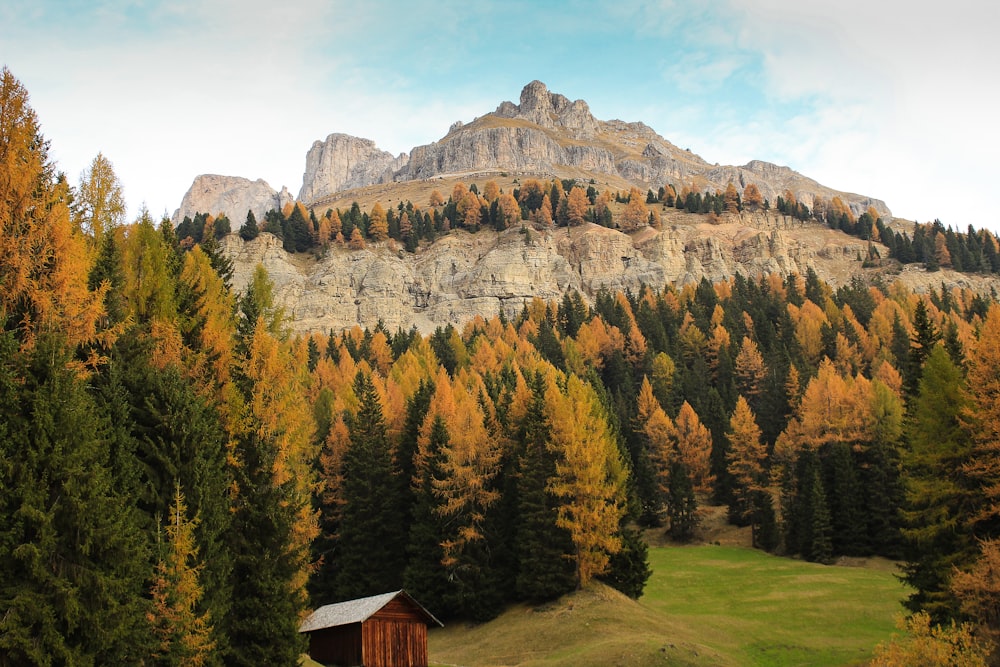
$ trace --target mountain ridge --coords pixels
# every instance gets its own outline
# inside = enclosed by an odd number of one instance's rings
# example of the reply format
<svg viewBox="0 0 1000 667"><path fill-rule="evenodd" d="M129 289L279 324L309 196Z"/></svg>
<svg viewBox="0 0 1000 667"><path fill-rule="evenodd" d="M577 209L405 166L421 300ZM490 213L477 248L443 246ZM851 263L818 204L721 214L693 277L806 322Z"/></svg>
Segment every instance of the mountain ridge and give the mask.
<svg viewBox="0 0 1000 667"><path fill-rule="evenodd" d="M744 165L712 165L691 151L677 147L644 123L595 119L585 101L569 99L536 80L523 87L518 104L503 100L494 111L468 122L454 121L445 137L395 156L378 148L375 141L335 132L313 143L306 155L306 165L297 199L310 208L322 208L344 192L373 185L427 180L459 174L482 174L512 172L547 177L589 179L625 190L634 185L642 190L673 184L679 192L683 185L698 191L724 190L730 181L740 189L752 182L771 203L787 191L811 208L817 196L828 200L838 196L858 216L872 206L883 217L892 217L885 202L870 196L835 190L786 167L754 159ZM174 215L174 222L198 212L227 215L239 223L250 209L260 219L265 211L259 191L241 198L234 183L229 185L226 198L198 186L205 176L198 176ZM272 190L271 196L277 200L279 193Z"/></svg>

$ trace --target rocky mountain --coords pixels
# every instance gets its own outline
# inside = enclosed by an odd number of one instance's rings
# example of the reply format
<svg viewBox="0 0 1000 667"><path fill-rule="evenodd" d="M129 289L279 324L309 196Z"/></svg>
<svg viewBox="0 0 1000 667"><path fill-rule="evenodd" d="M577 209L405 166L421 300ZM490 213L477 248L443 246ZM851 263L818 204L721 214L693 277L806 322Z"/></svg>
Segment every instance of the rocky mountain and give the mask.
<svg viewBox="0 0 1000 667"><path fill-rule="evenodd" d="M274 209L279 210L293 198L285 187L279 193L273 189L262 178L255 181L240 177L205 174L196 177L192 185L183 198L180 207L172 214L175 225L186 216L193 217L196 213L227 214L234 229L238 229L244 222L248 210L253 211L256 218L262 221L267 211Z"/></svg>
<svg viewBox="0 0 1000 667"><path fill-rule="evenodd" d="M698 189L724 190L730 181L741 189L751 182L772 202L789 190L810 208L817 196L828 200L838 195L858 216L871 205L886 218L892 214L884 202L871 197L834 190L786 167L756 160L741 166L714 166L690 151L679 148L642 123L594 119L586 102L550 92L542 82L534 81L523 88L518 105L505 100L495 110L468 123L455 122L446 136L438 141L395 156L379 149L373 141L336 133L314 143L306 155L306 165L298 199L309 207L324 208L348 190L378 184L419 181L436 178L508 172L545 177L589 179L614 189L627 189L632 185L655 190L666 183ZM245 217L245 201L264 202L268 196L266 182L232 178L221 188L216 176L199 176L185 197L178 215L188 215L195 211L228 214L233 220Z"/></svg>

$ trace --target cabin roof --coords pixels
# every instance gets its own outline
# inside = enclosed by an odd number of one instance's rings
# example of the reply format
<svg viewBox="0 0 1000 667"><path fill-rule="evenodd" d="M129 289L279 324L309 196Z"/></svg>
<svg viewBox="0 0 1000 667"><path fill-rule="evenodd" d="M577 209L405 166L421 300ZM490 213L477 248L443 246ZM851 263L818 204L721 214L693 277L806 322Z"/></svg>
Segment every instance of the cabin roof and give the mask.
<svg viewBox="0 0 1000 667"><path fill-rule="evenodd" d="M375 614L395 598L402 596L424 620L429 625L443 626L442 623L403 590L379 595L326 605L317 609L304 620L299 629L300 634L322 629L363 622Z"/></svg>

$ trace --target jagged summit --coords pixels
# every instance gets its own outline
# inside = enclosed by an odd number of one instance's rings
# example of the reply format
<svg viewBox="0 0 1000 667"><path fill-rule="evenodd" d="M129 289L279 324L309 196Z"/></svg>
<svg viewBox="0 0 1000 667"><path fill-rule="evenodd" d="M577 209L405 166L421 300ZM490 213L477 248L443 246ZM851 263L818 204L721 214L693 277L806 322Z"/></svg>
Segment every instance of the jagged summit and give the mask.
<svg viewBox="0 0 1000 667"><path fill-rule="evenodd" d="M570 101L566 96L550 92L544 83L536 80L528 84L522 89L519 106L507 101L500 104L494 113L496 117L524 119L545 128L563 128L578 138L592 138L598 129L598 123L591 113L588 104L582 100Z"/></svg>
<svg viewBox="0 0 1000 667"><path fill-rule="evenodd" d="M887 206L875 198L837 191L788 168L753 159L744 166L711 165L690 150L682 150L643 123L595 119L585 100L570 101L566 96L550 91L543 82L535 80L523 87L518 104L505 100L494 110L467 123L455 122L443 138L395 156L378 148L374 141L335 133L309 147L299 199L308 206L323 207L346 191L371 185L506 172L544 177L587 179L612 190L636 186L643 190L669 184L697 189L723 190L731 182L741 188L752 182L772 202L787 191L811 208L817 196L828 200L837 195L858 215L871 206L886 217L892 215ZM242 199L230 191L225 198L198 195L204 188L196 181L181 208L245 217L245 211L216 211L221 204ZM259 186L246 180L247 188L255 187L254 202L266 199Z"/></svg>

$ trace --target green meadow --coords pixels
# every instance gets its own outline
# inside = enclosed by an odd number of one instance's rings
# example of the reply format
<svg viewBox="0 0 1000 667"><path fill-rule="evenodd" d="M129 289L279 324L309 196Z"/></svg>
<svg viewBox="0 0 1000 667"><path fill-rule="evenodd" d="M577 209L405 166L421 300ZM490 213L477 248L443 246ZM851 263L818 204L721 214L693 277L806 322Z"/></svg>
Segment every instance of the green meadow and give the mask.
<svg viewBox="0 0 1000 667"><path fill-rule="evenodd" d="M877 644L891 637L906 591L894 576L893 565L882 560L860 561L857 567L821 565L773 556L760 551L739 547L705 545L685 547L650 547L649 558L653 572L642 598L636 602L600 584L542 607L514 606L492 622L479 625L453 624L429 634L431 664L471 667L509 665L540 666L675 665L704 665L809 666L865 664Z"/></svg>

